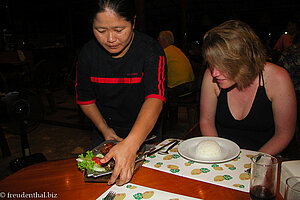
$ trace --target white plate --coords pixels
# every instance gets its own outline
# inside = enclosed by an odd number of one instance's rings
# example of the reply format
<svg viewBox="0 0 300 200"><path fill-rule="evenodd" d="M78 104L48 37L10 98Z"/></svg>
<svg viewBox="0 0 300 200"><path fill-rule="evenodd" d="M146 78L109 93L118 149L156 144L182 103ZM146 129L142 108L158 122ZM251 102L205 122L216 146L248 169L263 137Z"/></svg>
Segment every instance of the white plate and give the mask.
<svg viewBox="0 0 300 200"><path fill-rule="evenodd" d="M186 140L179 144L178 149L179 154L183 157L190 160L197 162L206 163L218 163L225 162L231 160L235 158L239 155L240 151L240 147L235 143L227 139L222 138L218 137L197 137ZM220 145L221 149L221 154L218 159L204 159L198 158L200 157L196 155L196 150L197 146L200 142L206 140L212 140L216 142Z"/></svg>

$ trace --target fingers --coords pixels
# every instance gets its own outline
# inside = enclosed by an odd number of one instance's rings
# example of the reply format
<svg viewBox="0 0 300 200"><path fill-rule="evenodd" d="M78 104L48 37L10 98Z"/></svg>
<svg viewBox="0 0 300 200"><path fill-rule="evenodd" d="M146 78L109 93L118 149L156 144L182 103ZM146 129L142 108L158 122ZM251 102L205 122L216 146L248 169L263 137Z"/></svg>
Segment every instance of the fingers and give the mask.
<svg viewBox="0 0 300 200"><path fill-rule="evenodd" d="M123 141L123 138L117 136L116 135L115 140L120 142Z"/></svg>
<svg viewBox="0 0 300 200"><path fill-rule="evenodd" d="M117 136L115 132L112 128L108 128L104 134L103 132L103 135L106 141L107 140L114 140L116 136Z"/></svg>
<svg viewBox="0 0 300 200"><path fill-rule="evenodd" d="M123 141L123 138L119 137L114 131L114 130L110 128L109 130L110 130L109 134L105 134L104 136L105 140L115 140L120 142Z"/></svg>
<svg viewBox="0 0 300 200"><path fill-rule="evenodd" d="M118 180L116 182L117 185L120 186L121 186L129 182L131 179L133 175L133 168L128 169L126 172L122 173L121 171L121 173Z"/></svg>
<svg viewBox="0 0 300 200"><path fill-rule="evenodd" d="M120 168L119 167L115 167L111 176L111 177L108 182L108 185L111 185L115 183L120 173Z"/></svg>
<svg viewBox="0 0 300 200"><path fill-rule="evenodd" d="M101 159L100 160L101 163L107 163L111 158L112 160L112 156L113 154L108 153Z"/></svg>
<svg viewBox="0 0 300 200"><path fill-rule="evenodd" d="M112 157L115 161L115 165L114 170L108 183L110 185L116 182L116 184L120 186L130 181L132 177L134 170L135 163L136 153L134 148L132 149L128 147L129 146L124 143L125 139L124 141L119 143L113 147L105 157L105 161L107 162Z"/></svg>
<svg viewBox="0 0 300 200"><path fill-rule="evenodd" d="M121 186L130 181L133 175L134 170L135 162L131 162L125 159L126 160L122 160L122 159L120 160L116 160L115 167L110 179L108 182L109 186L110 185L116 182L117 186Z"/></svg>
<svg viewBox="0 0 300 200"><path fill-rule="evenodd" d="M111 185L116 182L117 185L120 186L121 186L129 182L131 179L133 175L134 169L133 167L127 168L122 168L116 167L109 181L108 180L108 185ZM119 180L118 178L119 176Z"/></svg>

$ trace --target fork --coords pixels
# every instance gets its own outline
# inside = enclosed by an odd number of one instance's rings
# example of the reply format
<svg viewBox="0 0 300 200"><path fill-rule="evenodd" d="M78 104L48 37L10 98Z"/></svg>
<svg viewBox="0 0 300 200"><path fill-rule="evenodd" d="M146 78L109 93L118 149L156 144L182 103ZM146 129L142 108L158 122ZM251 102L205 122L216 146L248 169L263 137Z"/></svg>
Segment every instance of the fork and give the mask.
<svg viewBox="0 0 300 200"><path fill-rule="evenodd" d="M166 151L159 151L158 154L163 155L167 155L169 151L170 150L180 142L179 140L175 140L177 141L175 142L169 147L168 147Z"/></svg>
<svg viewBox="0 0 300 200"><path fill-rule="evenodd" d="M110 191L106 196L104 199L105 200L113 200L116 195L116 192L112 191Z"/></svg>

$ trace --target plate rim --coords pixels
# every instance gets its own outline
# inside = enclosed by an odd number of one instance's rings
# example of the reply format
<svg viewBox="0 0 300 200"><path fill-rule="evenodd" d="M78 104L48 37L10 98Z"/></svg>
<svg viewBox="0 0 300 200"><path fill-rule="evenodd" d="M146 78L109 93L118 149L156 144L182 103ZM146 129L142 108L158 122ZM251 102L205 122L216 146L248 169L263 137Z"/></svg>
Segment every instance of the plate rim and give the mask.
<svg viewBox="0 0 300 200"><path fill-rule="evenodd" d="M241 150L239 146L239 145L232 141L228 139L220 137L207 136L204 136L200 137L196 137L190 138L186 140L185 140L179 144L178 148L178 152L183 158L199 163L205 163L209 164L214 163L222 163L227 162L234 159L239 156ZM185 154L181 152L183 151L181 150L184 144L190 142L191 140L195 140L200 139L201 137L201 140L210 139L217 140L221 140L232 143L235 147L236 149L236 153L235 155L225 159L211 160L206 160L194 158L189 157L191 156L183 155Z"/></svg>

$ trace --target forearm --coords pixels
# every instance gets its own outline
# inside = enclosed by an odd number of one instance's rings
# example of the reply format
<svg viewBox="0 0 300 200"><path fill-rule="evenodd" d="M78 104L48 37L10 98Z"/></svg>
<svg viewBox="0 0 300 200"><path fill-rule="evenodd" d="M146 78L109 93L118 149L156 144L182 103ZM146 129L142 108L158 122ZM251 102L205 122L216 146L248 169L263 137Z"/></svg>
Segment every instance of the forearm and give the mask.
<svg viewBox="0 0 300 200"><path fill-rule="evenodd" d="M210 122L206 120L200 119L200 130L202 135L205 136L217 137L218 135L216 128L213 122Z"/></svg>
<svg viewBox="0 0 300 200"><path fill-rule="evenodd" d="M293 131L288 131L290 132L280 133L275 133L275 134L266 144L262 146L259 150L261 152L267 153L272 155L276 155L278 154L286 148L293 137L294 133Z"/></svg>
<svg viewBox="0 0 300 200"><path fill-rule="evenodd" d="M157 120L162 109L163 105L162 101L158 99L150 98L145 101L131 130L128 136L124 140L120 142L111 149L105 156L101 162L108 162L112 157L115 161L115 166L114 171L108 183L111 184L116 181L117 177L119 177L119 181L117 181L117 184L121 185L125 182L129 181L132 176L133 171L135 163L136 154L141 145L144 141L147 136L153 128Z"/></svg>
<svg viewBox="0 0 300 200"><path fill-rule="evenodd" d="M135 122L135 123L126 139L125 140L130 143L138 147L142 144L155 125L162 109L163 107L163 103L161 100L153 98L148 98L144 103Z"/></svg>
<svg viewBox="0 0 300 200"><path fill-rule="evenodd" d="M80 105L81 108L84 113L94 124L98 129L99 130L103 133L104 137L105 137L106 130L110 128L109 127L106 122L105 120L99 111L96 105L97 104L91 104L87 105Z"/></svg>
<svg viewBox="0 0 300 200"><path fill-rule="evenodd" d="M217 137L218 135L215 125L215 117L216 113L217 101L219 89L215 83L213 82L213 78L209 69L206 69L203 79L200 98L200 130L203 136L213 136Z"/></svg>

